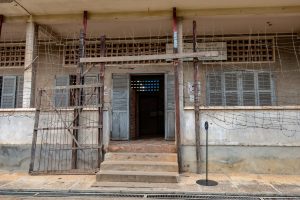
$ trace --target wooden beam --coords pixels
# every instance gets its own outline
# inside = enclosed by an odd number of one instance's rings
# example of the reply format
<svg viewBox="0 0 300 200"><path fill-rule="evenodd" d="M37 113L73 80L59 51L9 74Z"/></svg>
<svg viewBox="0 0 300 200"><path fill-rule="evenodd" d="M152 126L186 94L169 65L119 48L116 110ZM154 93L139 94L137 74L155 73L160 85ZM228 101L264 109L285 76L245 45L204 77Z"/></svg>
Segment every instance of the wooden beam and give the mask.
<svg viewBox="0 0 300 200"><path fill-rule="evenodd" d="M215 57L219 55L218 51L207 51L205 52L188 53L170 54L166 54L150 55L130 56L126 56L106 57L94 57L84 58L80 58L80 62L83 63L97 63L116 62L122 62L137 61L156 60L166 60L181 59L185 58L204 57L202 56L209 57Z"/></svg>
<svg viewBox="0 0 300 200"><path fill-rule="evenodd" d="M2 25L4 20L4 16L2 15L0 15L0 39L1 37Z"/></svg>
<svg viewBox="0 0 300 200"><path fill-rule="evenodd" d="M207 9L179 10L176 15L186 18L200 17L209 16L226 16L265 15L283 14L294 15L299 15L300 11L300 6L283 6L279 7L269 7L233 8L217 8ZM161 11L151 11L143 12L145 11L129 12L122 12L100 13L93 13L89 12L89 21L93 21L95 22L111 20L114 21L118 21L136 19L142 20L149 19L171 19L170 14L170 10L163 10ZM33 19L36 23L47 24L78 23L78 21L82 20L82 13L78 13L76 14L64 14L42 15L33 15ZM12 23L21 22L25 23L28 19L28 16L6 16L5 19L5 23Z"/></svg>

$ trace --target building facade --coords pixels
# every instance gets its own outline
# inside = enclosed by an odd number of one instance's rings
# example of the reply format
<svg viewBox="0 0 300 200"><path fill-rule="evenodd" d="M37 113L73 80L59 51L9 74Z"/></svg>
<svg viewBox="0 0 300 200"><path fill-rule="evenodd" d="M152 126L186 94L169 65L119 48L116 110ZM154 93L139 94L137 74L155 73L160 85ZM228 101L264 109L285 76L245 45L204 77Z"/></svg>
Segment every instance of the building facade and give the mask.
<svg viewBox="0 0 300 200"><path fill-rule="evenodd" d="M102 135L103 151L108 152L110 143L115 140L122 141L159 138L164 140L177 142L177 154L181 155L180 167L182 172L197 172L197 150L195 124L194 93L195 77L193 57L186 55L193 52L193 20L197 25L196 34L197 52L204 52L203 57L199 53L197 64L199 71L198 89L199 101L199 160L202 173L205 160L205 143L206 133L203 123L209 122L209 164L211 172L226 173L242 172L261 173L300 174L300 140L299 113L300 91L298 85L300 78L300 40L299 35L300 4L297 0L249 1L215 1L205 2L193 0L183 1L140 1L128 0L120 2L114 1L61 1L60 3L44 0L37 2L21 0L0 3L1 27L0 50L0 81L1 85L0 134L0 168L7 170L28 170L31 157L32 138L35 125L36 113L40 88L48 92L54 87L66 87L47 93L50 98L41 100L40 107L51 108L51 112L59 111L62 118L56 118L45 111L40 117L40 123L56 129L66 123L74 123L71 119L76 105L76 88L71 87L82 81L77 78L80 69L85 85L99 83L103 72L103 102L98 102L100 91L96 88L82 89L84 105L83 111L81 123L85 123L86 131L101 118L102 122ZM51 140L54 148L58 145L63 146L70 141L70 136L63 141L59 131L47 140L38 135L37 152L44 153L42 146ZM174 59L159 56L173 54L173 48L178 44L178 51L183 57L175 61L179 66L174 68ZM104 63L96 62L83 63L80 68L80 58L100 58L104 56L111 59ZM94 129L93 136L79 137L80 141L95 141L98 136ZM80 40L80 30L86 31L83 44ZM177 8L175 30L172 8ZM97 105L102 103L103 107L99 116ZM60 155L51 154L54 161L60 159ZM125 60L128 56L141 57L134 60ZM101 45L101 36L105 36L105 46ZM149 55L157 56L157 59L147 59ZM91 158L90 162L96 165L97 161ZM71 152L62 155L70 157ZM122 56L124 60L116 60Z"/></svg>

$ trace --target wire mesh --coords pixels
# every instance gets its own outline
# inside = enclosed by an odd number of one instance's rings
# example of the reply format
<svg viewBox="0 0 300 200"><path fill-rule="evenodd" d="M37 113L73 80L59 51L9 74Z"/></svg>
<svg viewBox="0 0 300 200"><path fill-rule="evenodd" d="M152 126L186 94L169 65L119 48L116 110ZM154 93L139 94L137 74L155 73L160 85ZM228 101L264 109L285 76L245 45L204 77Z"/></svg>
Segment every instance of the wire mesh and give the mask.
<svg viewBox="0 0 300 200"><path fill-rule="evenodd" d="M99 122L99 110L102 106L99 100L96 103L95 99L99 99L99 92L101 84L92 84L90 85L59 86L52 88L45 88L40 91L40 105L37 111L39 116L36 119L38 124L35 128L37 135L35 154L34 167L32 173L67 174L80 174L95 173L99 167L97 161L102 159L101 149L102 147L98 137L101 137L102 126Z"/></svg>

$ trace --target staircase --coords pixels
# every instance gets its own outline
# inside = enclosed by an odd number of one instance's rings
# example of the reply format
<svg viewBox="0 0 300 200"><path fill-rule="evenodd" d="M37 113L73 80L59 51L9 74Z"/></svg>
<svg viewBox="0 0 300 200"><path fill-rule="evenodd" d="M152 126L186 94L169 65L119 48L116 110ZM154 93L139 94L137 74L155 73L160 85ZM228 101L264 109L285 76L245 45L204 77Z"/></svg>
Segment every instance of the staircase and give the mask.
<svg viewBox="0 0 300 200"><path fill-rule="evenodd" d="M174 147L170 148L169 144L167 148L161 149L161 152L163 149L165 153L157 152L162 146L161 144L159 148L155 148L155 145L135 144L127 145L128 149L125 145L118 145L118 148L110 145L109 149L113 152L106 153L104 162L101 165L100 171L96 174L96 180L102 182L135 182L158 183L177 183L178 179L178 170L177 155L174 151Z"/></svg>

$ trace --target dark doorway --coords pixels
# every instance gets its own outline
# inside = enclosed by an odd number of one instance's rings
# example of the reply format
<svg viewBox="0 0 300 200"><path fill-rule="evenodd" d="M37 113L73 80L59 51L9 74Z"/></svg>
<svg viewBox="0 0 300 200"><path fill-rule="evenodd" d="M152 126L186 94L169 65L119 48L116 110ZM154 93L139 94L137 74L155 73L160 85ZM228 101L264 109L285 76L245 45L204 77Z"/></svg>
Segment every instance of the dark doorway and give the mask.
<svg viewBox="0 0 300 200"><path fill-rule="evenodd" d="M164 99L164 75L135 75L131 77L131 81L130 116L130 134L131 138L147 138L164 137Z"/></svg>

